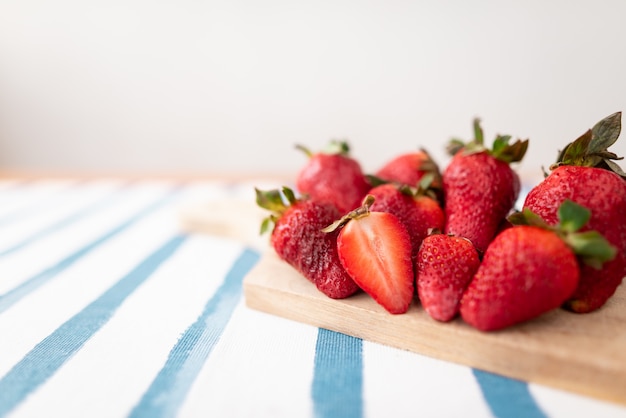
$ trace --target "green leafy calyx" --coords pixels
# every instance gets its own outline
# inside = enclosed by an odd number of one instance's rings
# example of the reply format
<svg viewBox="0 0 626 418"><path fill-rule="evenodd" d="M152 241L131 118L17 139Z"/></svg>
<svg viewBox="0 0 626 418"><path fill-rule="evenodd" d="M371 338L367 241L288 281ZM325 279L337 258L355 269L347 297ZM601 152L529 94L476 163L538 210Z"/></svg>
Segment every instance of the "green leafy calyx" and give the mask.
<svg viewBox="0 0 626 418"><path fill-rule="evenodd" d="M465 142L459 139L452 139L447 146L447 150L450 155L454 155L462 151L466 155L483 152L487 152L495 158L508 163L518 162L522 160L527 150L529 141L517 139L512 145L509 141L513 138L509 135L497 135L494 141L491 150L484 145L484 132L480 125L480 121L477 117L473 123L474 139L468 142Z"/></svg>
<svg viewBox="0 0 626 418"><path fill-rule="evenodd" d="M258 206L271 212L269 216L265 218L262 222L260 230L260 235L272 230L273 230L276 222L289 207L298 202L293 190L285 186L280 189L275 189L267 191L262 191L255 187L256 198L256 202Z"/></svg>
<svg viewBox="0 0 626 418"><path fill-rule="evenodd" d="M321 153L331 155L338 155L349 156L350 152L350 148L347 141L331 140L321 152ZM316 154L308 148L302 145L298 144L294 147L299 150L305 153L310 159L312 157Z"/></svg>
<svg viewBox="0 0 626 418"><path fill-rule="evenodd" d="M616 256L617 251L598 231L589 231L579 232L581 228L585 226L591 217L591 211L588 209L568 199L566 199L558 208L557 216L560 222L555 226L548 225L541 217L527 208L513 214L508 217L509 222L515 225L529 225L552 231L558 235L583 262L595 268L600 269L604 263L611 260Z"/></svg>
<svg viewBox="0 0 626 418"><path fill-rule="evenodd" d="M426 158L415 168L424 174L422 176L417 184L402 184L398 182L386 180L375 175L367 174L366 179L372 188L385 184L394 184L400 190L406 194L414 196L424 195L433 198L441 203L443 194L443 182L441 173L438 166L428 152L424 148L420 148L420 152L424 154Z"/></svg>
<svg viewBox="0 0 626 418"><path fill-rule="evenodd" d="M549 168L554 169L563 165L567 165L602 168L612 171L626 179L626 174L616 162L614 161L624 159L607 150L617 141L621 131L621 112L617 112L601 120L575 140L567 145L559 154L555 163Z"/></svg>

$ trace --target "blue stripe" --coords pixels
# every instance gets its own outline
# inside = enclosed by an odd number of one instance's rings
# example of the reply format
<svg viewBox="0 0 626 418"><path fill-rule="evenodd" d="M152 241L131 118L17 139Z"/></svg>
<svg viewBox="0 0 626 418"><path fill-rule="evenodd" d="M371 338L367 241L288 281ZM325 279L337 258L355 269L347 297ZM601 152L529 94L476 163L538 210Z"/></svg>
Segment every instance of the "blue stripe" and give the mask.
<svg viewBox="0 0 626 418"><path fill-rule="evenodd" d="M362 366L362 340L354 337L320 328L318 332L315 355L314 377L312 387L312 395L315 417L324 418L355 418L363 416L363 408L362 389L363 383Z"/></svg>
<svg viewBox="0 0 626 418"><path fill-rule="evenodd" d="M474 375L482 391L484 397L491 411L495 417L502 418L546 418L547 416L539 407L529 391L527 383L476 369L472 369Z"/></svg>
<svg viewBox="0 0 626 418"><path fill-rule="evenodd" d="M177 412L206 360L219 340L240 298L243 278L258 260L259 254L249 249L245 249L225 277L223 282L211 299L207 303L202 313L194 323L190 325L171 350L166 362L138 403L130 413L130 417L174 417Z"/></svg>
<svg viewBox="0 0 626 418"><path fill-rule="evenodd" d="M75 222L98 210L109 206L118 200L120 196L119 195L122 189L119 189L115 191L114 195L118 195L117 198L113 196L108 196L84 207L64 218L52 224L30 236L18 243L0 252L0 258L23 248L33 242L70 225Z"/></svg>
<svg viewBox="0 0 626 418"><path fill-rule="evenodd" d="M175 196L176 189L165 197L160 199L141 210L117 226L87 245L53 265L45 269L4 294L0 296L0 314L8 309L28 294L55 277L59 273L68 268L81 258L123 231L128 228L140 219L170 201Z"/></svg>
<svg viewBox="0 0 626 418"><path fill-rule="evenodd" d="M62 365L81 349L86 342L100 329L105 325L128 296L132 293L167 259L176 251L185 240L185 236L176 236L147 258L95 300L74 316L63 324L47 337L39 343L0 380L0 416L5 416L25 399L29 395L56 373Z"/></svg>

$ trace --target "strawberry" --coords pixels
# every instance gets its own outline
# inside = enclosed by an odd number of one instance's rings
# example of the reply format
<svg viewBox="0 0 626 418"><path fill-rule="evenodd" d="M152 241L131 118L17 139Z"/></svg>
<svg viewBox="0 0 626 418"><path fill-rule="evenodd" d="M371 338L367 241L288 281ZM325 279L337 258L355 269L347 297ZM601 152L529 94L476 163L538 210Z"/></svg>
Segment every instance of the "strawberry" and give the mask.
<svg viewBox="0 0 626 418"><path fill-rule="evenodd" d="M417 189L413 189L405 185L401 186L389 183L377 186L370 190L369 194L375 197L375 202L371 205L370 210L376 212L389 212L399 218L406 228L410 236L412 247L412 253L413 259L417 254L417 252L423 240L428 234L430 229L435 229L442 230L444 225L444 214L443 210L435 199L428 195L427 187L420 187ZM427 182L432 176L422 178Z"/></svg>
<svg viewBox="0 0 626 418"><path fill-rule="evenodd" d="M359 288L346 272L339 259L337 249L337 233L325 233L321 230L341 215L336 208L331 205L320 204L309 199L297 199L291 189L284 187L282 191L274 190L262 192L256 188L257 204L261 207L269 210L273 213L263 223L261 229L262 234L272 228L270 242L279 257L291 265L306 278L315 284L320 291L331 298L338 299L347 297L357 292Z"/></svg>
<svg viewBox="0 0 626 418"><path fill-rule="evenodd" d="M313 153L301 145L297 147L309 156L308 160L296 176L296 188L301 193L309 195L312 200L323 203L329 203L333 205L340 211L342 215L358 207L371 187L358 162L349 156L349 147L346 142L332 141L325 152Z"/></svg>
<svg viewBox="0 0 626 418"><path fill-rule="evenodd" d="M349 213L326 228L325 231L332 232L339 230L337 241L338 253L342 264L352 279L381 306L392 314L401 314L408 310L414 294L414 279L410 238L406 229L402 223L395 215L385 212L373 212L369 210L374 200L373 196L367 194L362 206Z"/></svg>
<svg viewBox="0 0 626 418"><path fill-rule="evenodd" d="M600 308L611 297L626 275L626 224L623 217L626 212L626 175L613 160L618 159L616 155L608 151L608 147L615 143L621 130L621 113L616 113L604 119L564 148L546 178L528 193L523 206L534 211L550 224L557 223L557 208L566 199L570 199L590 209L593 215L585 228L599 231L618 251L616 258L599 269L586 265L581 266L581 276L578 288L565 304L565 308L578 313L587 313Z"/></svg>
<svg viewBox="0 0 626 418"><path fill-rule="evenodd" d="M438 166L424 148L416 151L401 154L391 159L375 172L375 176L380 179L386 182L393 182L407 185L415 188L426 174L434 176L430 187L438 193L442 189L441 178L441 174Z"/></svg>
<svg viewBox="0 0 626 418"><path fill-rule="evenodd" d="M477 252L471 242L463 238L441 234L433 234L425 238L419 250L416 262L416 285L419 299L426 312L434 319L444 322L450 321L458 314L460 301L464 291L481 263Z"/></svg>
<svg viewBox="0 0 626 418"><path fill-rule="evenodd" d="M478 120L474 120L475 139L468 144L464 144L457 140L453 140L449 149L454 156L443 173L443 181L446 222L444 232L469 239L482 254L493 238L501 223L514 206L520 190L520 181L518 176L510 167L509 163L521 161L528 147L528 140L519 141L509 145L510 136L497 136L493 144L493 148L489 151L483 144L483 133Z"/></svg>
<svg viewBox="0 0 626 418"><path fill-rule="evenodd" d="M574 292L578 284L580 272L576 253L592 264L600 264L615 256L615 249L597 231L577 232L589 219L591 211L567 199L558 209L559 223L556 227L551 227L529 209L511 216L512 221L523 225L506 229L493 240L486 250L481 264L461 299L460 314L465 321L479 330L488 331L497 330L529 320L561 306Z"/></svg>

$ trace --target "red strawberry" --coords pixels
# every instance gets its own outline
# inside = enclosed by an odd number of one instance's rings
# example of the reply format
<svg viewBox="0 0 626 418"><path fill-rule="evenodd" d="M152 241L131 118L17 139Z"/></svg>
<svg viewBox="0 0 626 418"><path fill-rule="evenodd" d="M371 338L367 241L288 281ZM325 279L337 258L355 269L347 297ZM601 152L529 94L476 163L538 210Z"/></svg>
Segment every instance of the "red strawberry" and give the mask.
<svg viewBox="0 0 626 418"><path fill-rule="evenodd" d="M539 217L527 209L514 217L516 221L521 220L527 224L506 229L495 238L486 250L481 265L463 295L460 310L462 318L471 325L483 331L497 330L532 319L542 314L559 307L572 295L579 282L579 268L575 251L595 263L602 263L615 255L615 250L598 232L575 233L589 219L590 211L568 200L559 209L560 225L552 229Z"/></svg>
<svg viewBox="0 0 626 418"><path fill-rule="evenodd" d="M422 178L427 174L431 174L434 176L432 182L431 187L438 192L442 188L440 171L437 165L424 148L417 151L401 154L390 160L379 169L375 174L375 176L387 182L394 182L407 185L413 187L417 186Z"/></svg>
<svg viewBox="0 0 626 418"><path fill-rule="evenodd" d="M616 258L599 269L586 265L581 266L581 278L577 290L566 303L564 307L578 313L591 312L601 307L611 297L626 275L626 223L624 222L626 210L626 175L612 160L618 157L607 150L618 138L621 128L621 113L616 113L601 121L575 141L566 146L548 176L527 195L524 206L541 216L550 224L557 223L557 208L566 199L570 199L590 209L592 216L586 228L599 231L618 251Z"/></svg>
<svg viewBox="0 0 626 418"><path fill-rule="evenodd" d="M325 231L335 231L341 227L337 240L339 257L343 266L355 282L378 303L392 314L405 313L409 308L414 292L414 278L409 234L404 226L396 216L386 212L370 212L370 206L374 199L370 194L365 198L363 206L356 209L328 227Z"/></svg>
<svg viewBox="0 0 626 418"><path fill-rule="evenodd" d="M416 262L416 286L420 302L428 314L434 319L445 322L452 320L459 313L459 306L462 294L473 277L480 264L480 260L477 252L471 242L466 239L442 234L434 234L425 238L419 250Z"/></svg>
<svg viewBox="0 0 626 418"><path fill-rule="evenodd" d="M354 209L360 205L365 195L371 187L358 162L349 156L349 145L345 142L331 141L329 148L326 152L313 153L301 146L297 146L308 155L309 159L296 176L296 187L299 192L309 195L312 200L323 203L329 203L333 205L343 214Z"/></svg>
<svg viewBox="0 0 626 418"><path fill-rule="evenodd" d="M322 292L331 298L345 298L357 292L358 287L342 266L337 253L337 233L325 233L321 230L339 217L340 213L331 205L323 205L307 199L297 199L291 190L285 187L281 191L275 190L263 192L256 189L257 201L258 205L273 212L264 222L261 229L262 233L271 228L271 223L274 224L270 240L272 246L280 258L287 262L313 283Z"/></svg>
<svg viewBox="0 0 626 418"><path fill-rule="evenodd" d="M520 190L520 181L518 176L508 165L513 162L521 161L527 149L528 140L518 140L509 146L510 136L497 136L490 151L483 146L483 133L478 120L474 120L475 140L465 145L455 140L449 150L455 155L443 173L443 180L446 221L444 232L469 239L482 254L497 232L500 224L514 206Z"/></svg>
<svg viewBox="0 0 626 418"><path fill-rule="evenodd" d="M444 225L444 214L443 210L435 199L427 195L424 189L420 188L416 191L406 186L399 186L389 183L377 186L370 190L369 194L375 197L375 202L371 205L370 210L376 212L389 212L399 218L406 228L409 233L412 245L412 256L415 257L420 246L423 240L428 234L430 229L435 229L442 230Z"/></svg>

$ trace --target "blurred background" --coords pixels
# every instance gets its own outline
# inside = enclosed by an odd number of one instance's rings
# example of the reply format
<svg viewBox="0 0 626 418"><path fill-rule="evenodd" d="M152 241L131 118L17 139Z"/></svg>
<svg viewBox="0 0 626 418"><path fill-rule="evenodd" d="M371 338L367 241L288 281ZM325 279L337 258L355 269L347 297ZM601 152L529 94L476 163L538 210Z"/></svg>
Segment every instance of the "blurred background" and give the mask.
<svg viewBox="0 0 626 418"><path fill-rule="evenodd" d="M622 0L566 1L493 1L489 0L387 1L187 0L72 1L6 0L0 2L0 171L16 173L83 173L234 174L242 173L291 174L306 160L294 147L297 142L319 150L332 138L347 139L365 171L372 171L397 154L425 146L442 166L448 161L443 148L450 137L472 138L472 118L481 117L488 142L499 132L530 139L530 148L519 170L536 173L553 162L558 150L605 116L626 109L626 3ZM626 155L626 138L611 149L621 155Z"/></svg>

